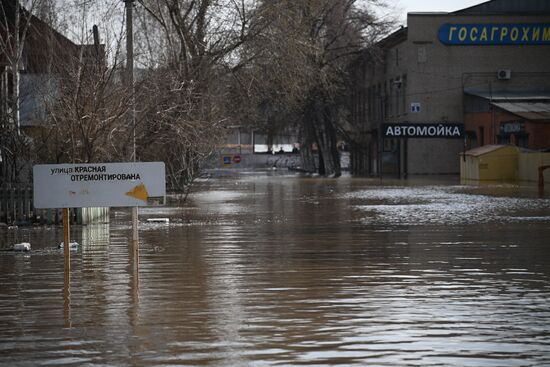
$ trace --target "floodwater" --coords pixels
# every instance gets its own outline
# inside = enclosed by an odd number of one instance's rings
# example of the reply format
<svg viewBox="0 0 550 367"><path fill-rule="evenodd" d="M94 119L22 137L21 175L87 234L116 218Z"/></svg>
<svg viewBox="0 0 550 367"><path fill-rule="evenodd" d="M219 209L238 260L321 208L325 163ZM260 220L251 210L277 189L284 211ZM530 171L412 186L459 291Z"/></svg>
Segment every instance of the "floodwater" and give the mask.
<svg viewBox="0 0 550 367"><path fill-rule="evenodd" d="M461 186L453 181L398 182L348 178L324 179L261 172L233 174L201 181L185 206L141 209L139 266L134 260L130 246L130 212L114 208L110 224L73 228L72 237L82 245L72 254L70 279L63 274L63 252L56 247L62 239L62 228L0 228L0 247L6 248L15 242L28 241L34 246L30 253L0 252L0 365L11 366L330 366L550 366L550 193L541 198L536 189L509 185ZM146 224L146 218L170 217L170 224Z"/></svg>

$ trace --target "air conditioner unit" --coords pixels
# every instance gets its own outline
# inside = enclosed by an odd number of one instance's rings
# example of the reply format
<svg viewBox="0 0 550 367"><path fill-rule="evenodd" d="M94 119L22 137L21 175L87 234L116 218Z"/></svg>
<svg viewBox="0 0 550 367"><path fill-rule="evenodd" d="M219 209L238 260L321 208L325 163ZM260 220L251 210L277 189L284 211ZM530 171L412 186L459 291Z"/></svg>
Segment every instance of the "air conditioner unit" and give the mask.
<svg viewBox="0 0 550 367"><path fill-rule="evenodd" d="M510 80L511 78L511 70L509 69L499 69L497 73L497 78L500 80Z"/></svg>

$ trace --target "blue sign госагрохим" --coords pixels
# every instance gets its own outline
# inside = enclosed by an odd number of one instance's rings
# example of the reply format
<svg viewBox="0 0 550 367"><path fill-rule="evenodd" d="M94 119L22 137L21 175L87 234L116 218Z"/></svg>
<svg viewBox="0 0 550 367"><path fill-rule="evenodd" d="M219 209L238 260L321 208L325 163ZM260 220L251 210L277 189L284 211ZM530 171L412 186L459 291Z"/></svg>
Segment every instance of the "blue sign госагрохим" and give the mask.
<svg viewBox="0 0 550 367"><path fill-rule="evenodd" d="M500 24L445 24L440 27L438 35L441 42L447 45L550 45L550 23L512 23Z"/></svg>

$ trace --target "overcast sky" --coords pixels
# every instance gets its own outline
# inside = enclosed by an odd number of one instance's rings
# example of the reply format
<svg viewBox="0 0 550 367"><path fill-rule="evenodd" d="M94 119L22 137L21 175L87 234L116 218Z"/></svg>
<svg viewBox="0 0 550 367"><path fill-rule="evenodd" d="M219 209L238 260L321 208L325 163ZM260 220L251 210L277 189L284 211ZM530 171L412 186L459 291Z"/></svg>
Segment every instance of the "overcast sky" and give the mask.
<svg viewBox="0 0 550 367"><path fill-rule="evenodd" d="M487 0L398 0L398 2L404 10L404 13L410 12L427 11L453 11L461 9L485 2Z"/></svg>
<svg viewBox="0 0 550 367"><path fill-rule="evenodd" d="M401 19L406 20L406 13L411 12L424 12L428 11L441 12L449 12L465 8L482 3L488 0L398 0L394 2L397 10L402 13Z"/></svg>

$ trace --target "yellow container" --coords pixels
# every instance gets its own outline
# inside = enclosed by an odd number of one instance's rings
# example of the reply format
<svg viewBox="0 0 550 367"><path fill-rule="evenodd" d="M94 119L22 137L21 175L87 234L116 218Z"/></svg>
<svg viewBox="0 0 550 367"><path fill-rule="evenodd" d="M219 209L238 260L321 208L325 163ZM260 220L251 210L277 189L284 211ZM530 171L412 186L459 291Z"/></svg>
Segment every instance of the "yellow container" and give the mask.
<svg viewBox="0 0 550 367"><path fill-rule="evenodd" d="M518 181L518 162L519 150L516 146L498 145L486 145L481 147L473 149L461 154L460 163L461 180L492 181Z"/></svg>

